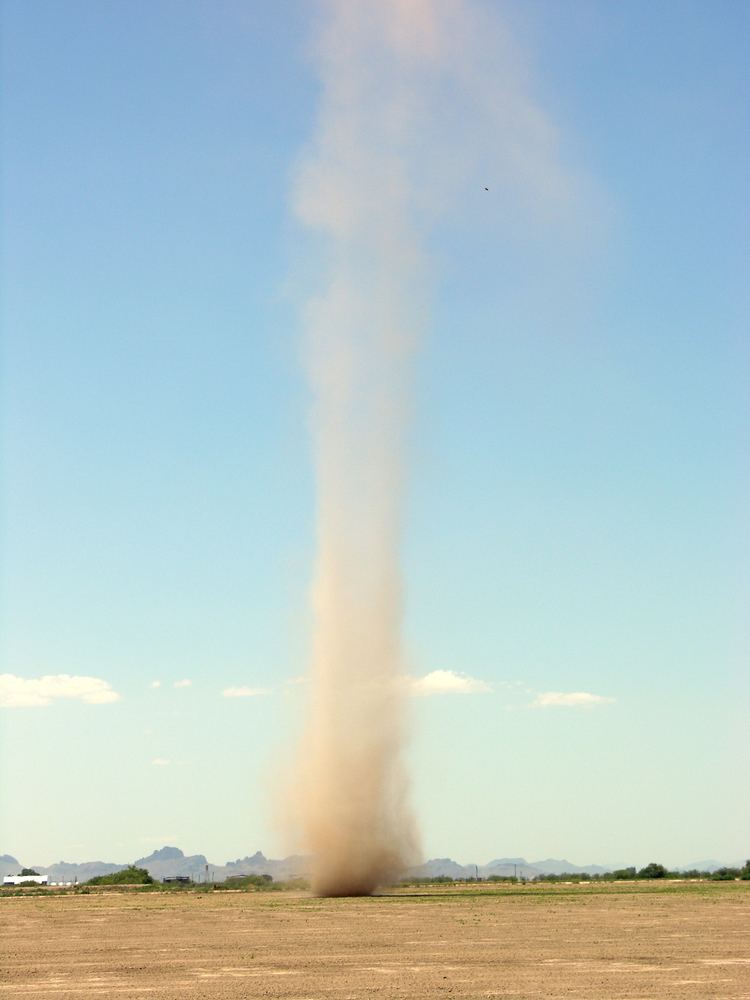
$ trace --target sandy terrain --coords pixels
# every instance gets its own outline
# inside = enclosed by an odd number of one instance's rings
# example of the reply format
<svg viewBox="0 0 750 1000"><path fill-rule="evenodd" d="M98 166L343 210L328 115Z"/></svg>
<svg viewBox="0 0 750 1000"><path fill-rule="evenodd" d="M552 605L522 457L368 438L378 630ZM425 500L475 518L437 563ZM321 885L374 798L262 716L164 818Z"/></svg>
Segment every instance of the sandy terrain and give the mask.
<svg viewBox="0 0 750 1000"><path fill-rule="evenodd" d="M153 997L160 1000L283 998L351 1000L373 996L415 998L649 998L750 998L750 883L675 885L501 887L474 892L438 889L361 899L321 900L290 893L117 893L0 899L2 970L0 997Z"/></svg>

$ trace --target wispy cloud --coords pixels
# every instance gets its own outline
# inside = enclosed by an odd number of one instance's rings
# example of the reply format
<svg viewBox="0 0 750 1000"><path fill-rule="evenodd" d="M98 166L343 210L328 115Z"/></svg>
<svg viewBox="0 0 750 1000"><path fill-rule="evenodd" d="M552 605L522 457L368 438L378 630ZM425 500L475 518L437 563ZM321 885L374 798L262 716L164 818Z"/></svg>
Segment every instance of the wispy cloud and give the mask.
<svg viewBox="0 0 750 1000"><path fill-rule="evenodd" d="M192 680L188 679L182 679L173 682L173 688L186 688L192 686Z"/></svg>
<svg viewBox="0 0 750 1000"><path fill-rule="evenodd" d="M413 695L422 696L441 694L476 694L489 693L493 690L487 682L450 670L435 670L419 678L410 678L410 690Z"/></svg>
<svg viewBox="0 0 750 1000"><path fill-rule="evenodd" d="M226 698L243 698L270 695L272 693L270 689L264 688L254 688L246 686L240 686L236 687L228 687L222 691L222 696Z"/></svg>
<svg viewBox="0 0 750 1000"><path fill-rule="evenodd" d="M163 683L159 680L154 680L148 685L152 689L157 689L161 687Z"/></svg>
<svg viewBox="0 0 750 1000"><path fill-rule="evenodd" d="M104 704L119 700L121 696L103 679L86 676L76 676L64 674L47 675L37 678L24 678L11 674L1 674L0 679L0 707L31 707L46 706L58 699L75 699L90 704Z"/></svg>
<svg viewBox="0 0 750 1000"><path fill-rule="evenodd" d="M586 692L544 692L538 693L532 705L536 707L585 707L614 702L615 698Z"/></svg>
<svg viewBox="0 0 750 1000"><path fill-rule="evenodd" d="M156 757L151 761L151 765L161 767L167 766L171 764L171 762L169 759L161 757Z"/></svg>

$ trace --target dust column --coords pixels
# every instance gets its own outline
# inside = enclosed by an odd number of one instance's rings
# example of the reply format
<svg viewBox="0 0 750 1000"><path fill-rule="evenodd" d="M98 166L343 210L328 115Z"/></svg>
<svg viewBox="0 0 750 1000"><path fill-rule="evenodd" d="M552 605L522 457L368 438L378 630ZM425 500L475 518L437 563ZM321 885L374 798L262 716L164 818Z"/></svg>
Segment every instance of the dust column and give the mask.
<svg viewBox="0 0 750 1000"><path fill-rule="evenodd" d="M422 107L420 78L429 55L428 7L407 0L339 1L326 5L328 19L317 44L317 60L323 89L315 139L298 172L294 205L301 222L319 231L324 262L321 294L306 303L307 362L314 395L313 428L317 485L317 563L313 588L314 638L310 716L301 759L303 824L306 842L316 859L314 889L321 895L366 894L418 859L418 836L409 803L403 756L405 732L401 631L402 595L399 555L412 358L424 325L423 261L419 199L414 196L418 164L413 139Z"/></svg>

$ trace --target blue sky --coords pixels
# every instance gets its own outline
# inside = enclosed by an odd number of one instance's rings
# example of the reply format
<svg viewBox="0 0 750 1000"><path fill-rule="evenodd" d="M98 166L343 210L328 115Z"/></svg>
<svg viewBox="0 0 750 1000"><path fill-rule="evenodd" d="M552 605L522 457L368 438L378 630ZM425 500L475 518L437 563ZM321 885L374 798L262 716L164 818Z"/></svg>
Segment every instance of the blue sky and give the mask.
<svg viewBox="0 0 750 1000"><path fill-rule="evenodd" d="M572 231L551 237L498 223L493 177L477 176L432 235L432 320L417 366L403 563L407 598L405 633L414 677L447 670L464 678L464 692L439 691L442 673L413 701L412 778L426 854L481 862L502 854L638 863L747 856L750 816L742 780L748 764L748 345L748 7L745 3L534 2L484 4L508 25L535 99L557 129L561 155L583 184L585 204ZM0 848L26 861L131 859L169 842L221 861L255 851L286 852L269 803L298 727L309 641L308 592L314 554L314 495L295 277L310 250L289 215L290 175L311 132L320 87L306 53L316 14L310 3L6 1L3 6L3 305L0 674L11 675L1 713L3 810ZM538 699L549 692L609 698L592 704ZM56 681L26 682L61 675L99 679L106 686ZM263 693L225 698L232 687Z"/></svg>

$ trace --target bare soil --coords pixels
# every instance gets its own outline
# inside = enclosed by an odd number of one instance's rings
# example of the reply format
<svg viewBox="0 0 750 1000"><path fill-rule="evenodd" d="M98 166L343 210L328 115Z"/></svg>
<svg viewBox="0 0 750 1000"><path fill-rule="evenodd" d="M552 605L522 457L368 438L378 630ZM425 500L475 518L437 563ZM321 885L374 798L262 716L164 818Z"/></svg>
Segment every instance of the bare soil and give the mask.
<svg viewBox="0 0 750 1000"><path fill-rule="evenodd" d="M156 1000L253 1000L259 998L358 1000L376 995L391 998L592 998L596 1000L683 998L750 998L750 883L482 887L475 890L440 888L405 890L370 898L318 899L301 894L225 892L126 893L0 898L3 961L0 998L152 997Z"/></svg>

